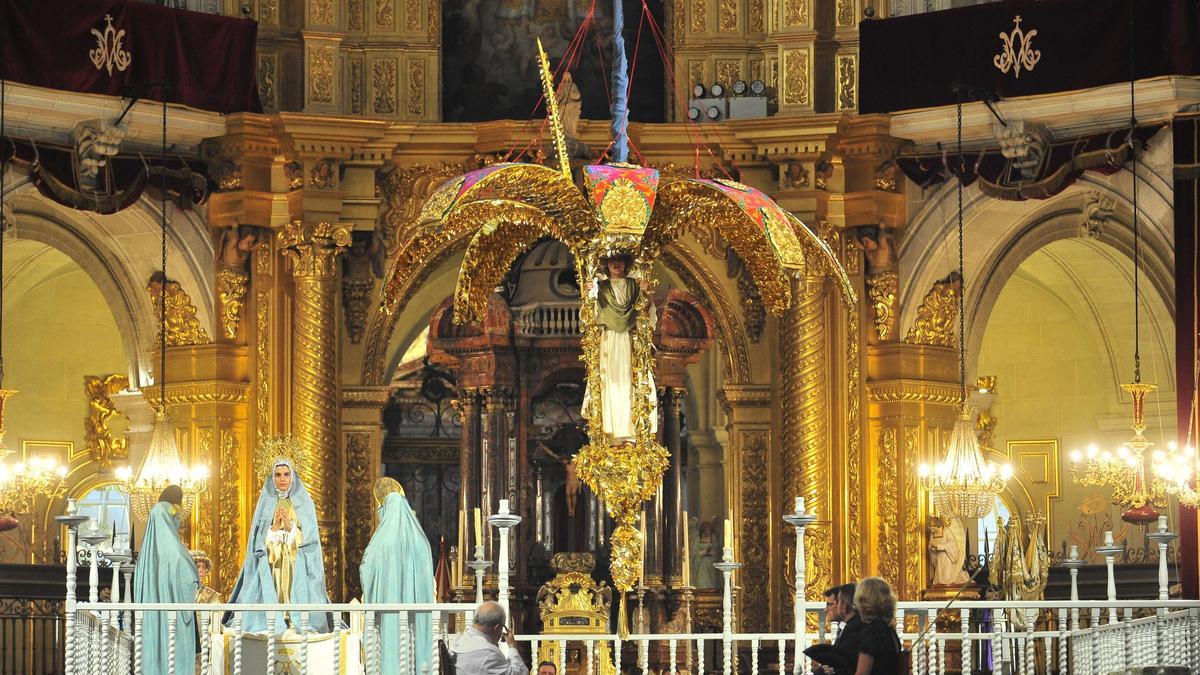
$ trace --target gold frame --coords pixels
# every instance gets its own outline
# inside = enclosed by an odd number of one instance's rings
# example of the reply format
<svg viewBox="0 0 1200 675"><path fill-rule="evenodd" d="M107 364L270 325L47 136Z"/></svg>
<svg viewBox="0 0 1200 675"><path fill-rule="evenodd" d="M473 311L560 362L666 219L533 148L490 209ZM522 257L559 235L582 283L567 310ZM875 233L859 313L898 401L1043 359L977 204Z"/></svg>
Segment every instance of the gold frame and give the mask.
<svg viewBox="0 0 1200 675"><path fill-rule="evenodd" d="M76 458L90 455L86 448L77 452L73 441L21 439L21 455L22 461L28 461L31 449L40 447L47 450L65 451L61 457L55 457L69 468ZM44 453L36 450L32 450L40 455Z"/></svg>
<svg viewBox="0 0 1200 675"><path fill-rule="evenodd" d="M1035 439L1011 440L1006 442L1008 460L1014 468L1013 477L1024 493L1029 504L1036 507L1030 487L1035 484L1030 478L1029 474L1022 469L1021 462L1022 457L1037 456L1045 456L1047 471L1047 479L1044 484L1048 485L1044 495L1044 504L1039 506L1046 517L1046 542L1053 541L1052 534L1053 519L1052 514L1052 502L1062 497L1062 480L1060 442L1056 437L1051 439ZM1021 448L1031 448L1049 445L1047 452L1022 452Z"/></svg>

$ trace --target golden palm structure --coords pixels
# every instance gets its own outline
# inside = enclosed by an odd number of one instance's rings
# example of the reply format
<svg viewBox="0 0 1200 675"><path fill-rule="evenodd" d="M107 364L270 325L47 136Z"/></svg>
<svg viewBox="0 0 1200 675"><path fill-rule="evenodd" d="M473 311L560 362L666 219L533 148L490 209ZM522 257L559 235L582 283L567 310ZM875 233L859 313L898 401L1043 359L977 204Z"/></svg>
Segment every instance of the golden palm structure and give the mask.
<svg viewBox="0 0 1200 675"><path fill-rule="evenodd" d="M670 177L655 169L621 162L583 166L576 174L569 166L557 113L549 63L541 53L542 81L559 164L557 168L531 163L498 163L452 178L437 188L422 208L419 227L407 248L414 255L438 242L469 236L454 295L454 320L459 323L480 321L489 298L519 255L544 238L551 237L565 244L573 255L579 280L595 279L604 256L616 252L629 253L635 261L632 277L649 278L651 266L665 247L695 227L713 227L741 257L759 289L765 309L779 315L792 304L792 275L829 273L842 287L842 297L853 305L857 300L845 271L827 243L761 191L732 180ZM669 455L652 432L652 395L647 378L636 378L632 403L633 441L619 443L604 429L598 388L601 334L595 299L584 299L581 308L582 356L588 377L586 399L589 441L576 457L579 474L595 491L615 521L611 561L614 585L622 592L634 587L642 561L642 541L636 524L644 501L652 497L660 485ZM634 373L653 372L653 321L648 316L650 298L642 293L632 343L632 366Z"/></svg>

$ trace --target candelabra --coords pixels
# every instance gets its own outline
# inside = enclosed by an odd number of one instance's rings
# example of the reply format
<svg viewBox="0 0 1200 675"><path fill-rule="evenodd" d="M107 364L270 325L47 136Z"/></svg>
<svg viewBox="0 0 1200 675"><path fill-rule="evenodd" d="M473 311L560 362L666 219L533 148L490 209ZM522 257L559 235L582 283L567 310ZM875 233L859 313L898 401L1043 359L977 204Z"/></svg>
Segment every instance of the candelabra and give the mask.
<svg viewBox="0 0 1200 675"><path fill-rule="evenodd" d="M1070 456L1072 473L1079 484L1087 486L1103 486L1112 488L1111 503L1125 509L1121 516L1124 521L1135 524L1155 523L1159 516L1158 508L1166 507L1168 493L1178 493L1185 504L1195 492L1189 487L1196 451L1189 447L1181 450L1175 443L1168 443L1166 449L1147 452L1153 445L1143 434L1146 427L1144 420L1145 397L1157 387L1144 383L1129 383L1121 386L1133 398L1133 421L1130 427L1134 433L1131 440L1119 446L1115 451L1103 450L1093 443L1085 452L1074 450ZM1194 501L1200 505L1200 494Z"/></svg>
<svg viewBox="0 0 1200 675"><path fill-rule="evenodd" d="M15 453L2 446L2 430L0 430L0 516L21 516L30 514L38 497L53 499L61 498L65 492L63 481L68 470L52 458L33 456L25 462L19 462L11 465L6 462L6 458Z"/></svg>

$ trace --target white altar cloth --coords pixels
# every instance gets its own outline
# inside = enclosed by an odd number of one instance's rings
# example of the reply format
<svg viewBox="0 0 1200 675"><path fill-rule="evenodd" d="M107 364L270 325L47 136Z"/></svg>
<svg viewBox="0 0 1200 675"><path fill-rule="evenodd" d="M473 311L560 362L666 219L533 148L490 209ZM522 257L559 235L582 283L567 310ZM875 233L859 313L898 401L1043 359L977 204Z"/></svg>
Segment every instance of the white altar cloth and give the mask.
<svg viewBox="0 0 1200 675"><path fill-rule="evenodd" d="M339 633L318 634L314 633L309 634L307 654L308 667L307 673L314 674L363 675L364 671L361 658L361 634L342 629ZM302 639L300 635L290 632L285 635L277 635L275 641L276 662L275 671L270 675L299 675L301 671L300 657ZM242 637L242 674L267 674L267 633L244 633ZM234 645L233 632L227 631L210 635L210 660L213 675L233 675ZM339 663L334 663L335 640L340 642Z"/></svg>

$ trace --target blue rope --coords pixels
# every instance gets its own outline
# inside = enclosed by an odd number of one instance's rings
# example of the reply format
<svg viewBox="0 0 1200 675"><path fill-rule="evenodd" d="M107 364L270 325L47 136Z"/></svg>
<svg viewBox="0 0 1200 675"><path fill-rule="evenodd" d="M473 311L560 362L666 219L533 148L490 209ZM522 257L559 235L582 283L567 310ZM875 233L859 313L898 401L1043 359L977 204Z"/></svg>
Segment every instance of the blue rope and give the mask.
<svg viewBox="0 0 1200 675"><path fill-rule="evenodd" d="M611 156L614 162L626 162L628 157L628 140L627 136L628 114L628 102L627 97L628 85L627 62L623 37L624 26L622 0L613 0L613 53L611 81L612 85L611 114L611 129L613 138Z"/></svg>

